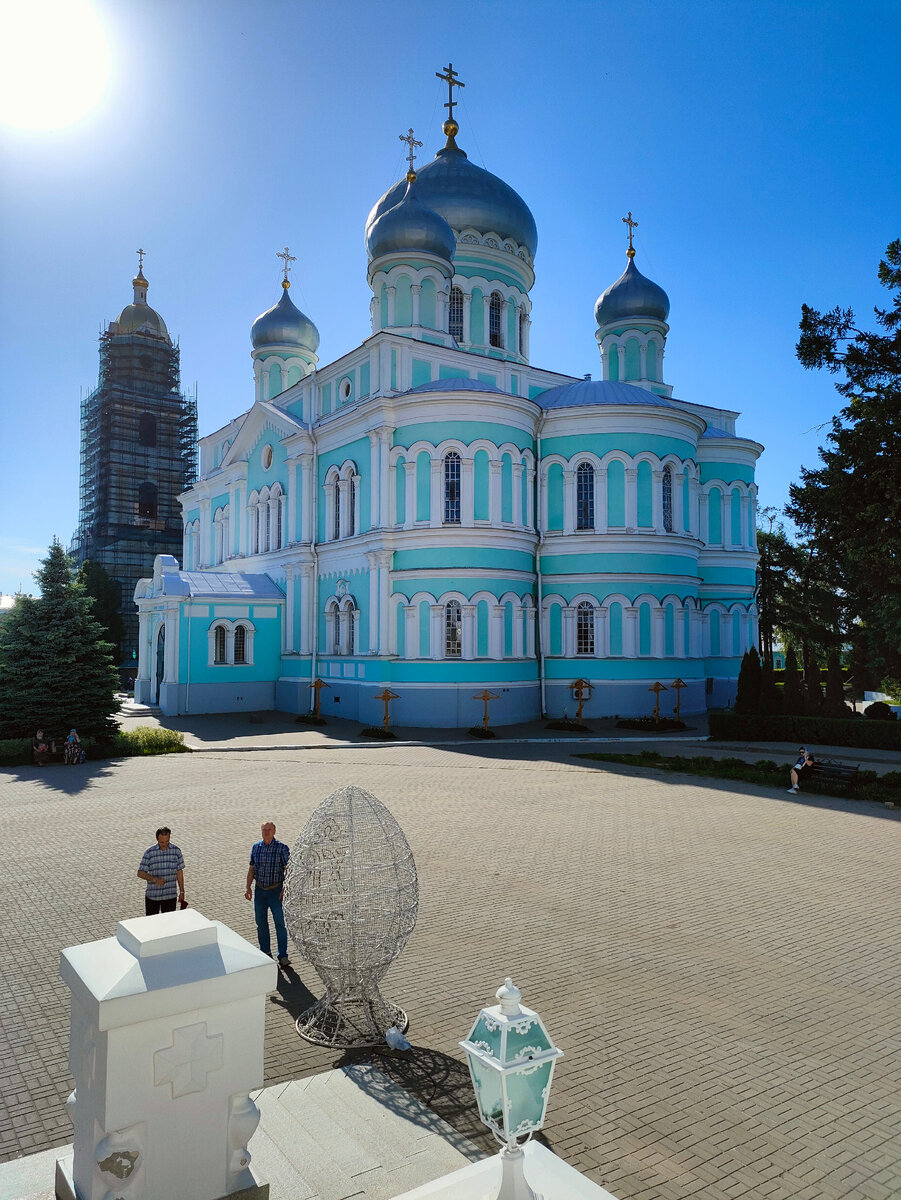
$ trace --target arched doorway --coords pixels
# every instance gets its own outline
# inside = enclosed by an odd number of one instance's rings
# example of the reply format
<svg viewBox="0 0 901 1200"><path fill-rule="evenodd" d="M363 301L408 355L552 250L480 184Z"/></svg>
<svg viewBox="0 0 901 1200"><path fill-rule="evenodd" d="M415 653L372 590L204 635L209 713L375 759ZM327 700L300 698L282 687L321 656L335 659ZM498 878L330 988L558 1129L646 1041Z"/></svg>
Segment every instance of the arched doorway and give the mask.
<svg viewBox="0 0 901 1200"><path fill-rule="evenodd" d="M163 623L159 630L157 641L156 654L155 693L153 698L155 703L159 704L161 688L165 672L165 625Z"/></svg>

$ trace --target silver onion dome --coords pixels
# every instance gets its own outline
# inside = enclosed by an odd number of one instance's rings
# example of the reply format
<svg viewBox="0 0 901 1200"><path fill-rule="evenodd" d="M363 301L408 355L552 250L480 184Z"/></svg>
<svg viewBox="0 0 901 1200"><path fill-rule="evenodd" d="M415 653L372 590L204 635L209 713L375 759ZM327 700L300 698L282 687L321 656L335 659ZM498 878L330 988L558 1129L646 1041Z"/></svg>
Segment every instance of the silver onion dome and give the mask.
<svg viewBox="0 0 901 1200"><path fill-rule="evenodd" d="M606 289L598 299L595 306L595 318L598 326L605 326L619 321L640 318L648 318L666 322L670 306L668 296L661 287L641 274L635 266L634 256L630 256L627 267L621 277Z"/></svg>
<svg viewBox="0 0 901 1200"><path fill-rule="evenodd" d="M490 172L472 164L449 135L447 146L437 152L436 157L417 172L417 192L422 204L435 211L456 231L471 227L481 233L493 232L526 246L533 257L537 249L538 237L534 218L522 198L508 185ZM366 225L367 240L374 224L383 214L397 205L404 193L405 181L400 181L385 193L369 213Z"/></svg>
<svg viewBox="0 0 901 1200"><path fill-rule="evenodd" d="M408 252L432 254L450 262L454 256L455 240L453 231L445 219L422 203L418 194L418 176L409 177L406 190L399 202L385 211L367 228L366 247L370 262L388 254Z"/></svg>
<svg viewBox="0 0 901 1200"><path fill-rule="evenodd" d="M317 351L320 340L319 332L313 322L294 305L288 294L288 284L286 280L283 284L283 292L279 302L262 314L254 321L251 331L251 338L254 349L261 349L268 346L283 345L293 345L313 353Z"/></svg>

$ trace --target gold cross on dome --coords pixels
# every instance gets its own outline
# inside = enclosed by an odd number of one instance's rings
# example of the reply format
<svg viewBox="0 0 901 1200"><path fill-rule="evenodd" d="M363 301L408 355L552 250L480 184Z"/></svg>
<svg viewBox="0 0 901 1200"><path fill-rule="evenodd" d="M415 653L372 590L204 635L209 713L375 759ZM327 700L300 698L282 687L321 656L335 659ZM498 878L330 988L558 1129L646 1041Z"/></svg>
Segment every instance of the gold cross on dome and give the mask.
<svg viewBox="0 0 901 1200"><path fill-rule="evenodd" d="M414 168L413 164L416 156L414 153L414 147L422 147L423 142L415 139L413 130L411 126L408 131L407 135L398 135L400 140L408 145L408 153L409 173L414 173Z"/></svg>
<svg viewBox="0 0 901 1200"><path fill-rule="evenodd" d="M139 256L139 275L142 271L143 265L143 258L146 256L147 252L140 248L136 251Z"/></svg>
<svg viewBox="0 0 901 1200"><path fill-rule="evenodd" d="M289 263L296 261L296 257L290 255L287 245L282 252L276 252L276 256L284 260L284 264L283 268L284 272L284 282L288 283L288 274L291 268L290 269Z"/></svg>
<svg viewBox="0 0 901 1200"><path fill-rule="evenodd" d="M450 62L444 70L445 73L436 72L436 77L447 82L449 93L449 100L444 105L448 110L448 119L454 121L454 115L453 110L457 103L453 99L453 87L465 87L464 83L460 81L453 68Z"/></svg>
<svg viewBox="0 0 901 1200"><path fill-rule="evenodd" d="M629 211L626 217L622 218L623 223L627 224L629 228L629 252L630 256L634 255L633 240L633 231L638 225L637 220L633 220L631 211Z"/></svg>

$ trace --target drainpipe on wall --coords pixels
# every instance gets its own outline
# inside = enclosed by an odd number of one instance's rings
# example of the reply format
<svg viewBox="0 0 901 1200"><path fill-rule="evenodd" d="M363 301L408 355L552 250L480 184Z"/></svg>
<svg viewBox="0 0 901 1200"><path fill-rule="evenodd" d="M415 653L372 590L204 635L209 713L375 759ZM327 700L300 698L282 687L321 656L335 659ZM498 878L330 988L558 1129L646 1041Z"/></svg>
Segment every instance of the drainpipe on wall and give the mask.
<svg viewBox="0 0 901 1200"><path fill-rule="evenodd" d="M536 619L536 643L538 651L541 713L543 719L546 715L546 692L545 667L543 643L542 604L543 591L542 586L541 556L544 534L542 526L541 481L541 436L547 412L543 409L536 437L537 454L536 471L535 525L538 533L538 542L536 548L537 608Z"/></svg>
<svg viewBox="0 0 901 1200"><path fill-rule="evenodd" d="M312 473L311 540L310 544L313 568L313 577L311 611L311 655L309 712L313 711L315 705L313 687L316 675L318 648L318 557L316 547L318 524L318 447L314 432L313 412L311 411L308 429L313 443ZM311 406L315 403L318 396L318 386L311 387Z"/></svg>

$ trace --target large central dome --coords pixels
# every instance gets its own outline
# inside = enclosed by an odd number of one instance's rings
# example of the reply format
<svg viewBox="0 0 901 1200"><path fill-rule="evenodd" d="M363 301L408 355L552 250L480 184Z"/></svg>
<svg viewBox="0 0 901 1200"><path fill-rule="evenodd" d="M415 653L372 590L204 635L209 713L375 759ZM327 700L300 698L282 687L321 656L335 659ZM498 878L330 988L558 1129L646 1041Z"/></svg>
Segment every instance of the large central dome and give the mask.
<svg viewBox="0 0 901 1200"><path fill-rule="evenodd" d="M465 228L472 228L483 234L493 232L524 245L533 257L537 249L538 237L534 219L527 205L511 187L490 172L471 163L450 137L447 146L438 151L434 159L417 172L417 197L423 205L435 211L458 233ZM401 180L384 194L370 212L366 224L367 239L374 223L380 216L400 202L406 190L406 180Z"/></svg>

